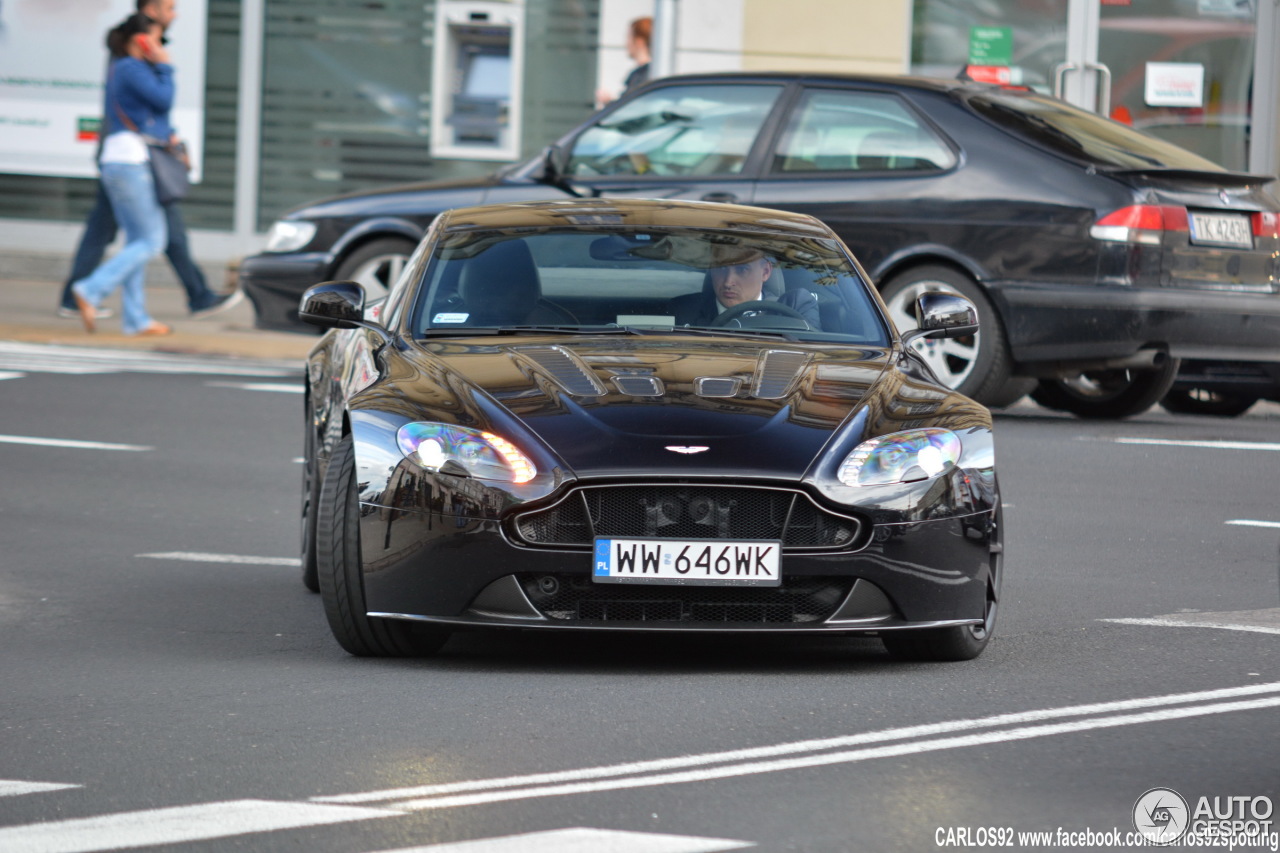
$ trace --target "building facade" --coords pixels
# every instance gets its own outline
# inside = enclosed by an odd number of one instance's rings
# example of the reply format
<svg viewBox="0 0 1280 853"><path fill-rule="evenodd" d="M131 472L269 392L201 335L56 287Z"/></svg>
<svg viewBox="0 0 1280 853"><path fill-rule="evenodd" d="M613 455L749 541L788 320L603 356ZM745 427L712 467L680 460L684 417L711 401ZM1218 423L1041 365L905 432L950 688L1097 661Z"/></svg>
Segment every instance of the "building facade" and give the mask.
<svg viewBox="0 0 1280 853"><path fill-rule="evenodd" d="M201 181L183 206L198 259L215 268L260 249L266 229L284 210L321 197L393 183L471 176L532 155L593 112L600 90L615 94L633 64L625 52L628 23L659 8L674 34L673 71L800 70L953 76L965 68L972 75L1048 90L1184 145L1231 168L1275 175L1280 161L1280 8L1271 0L734 0L338 0L187 0L178 10L199 10L203 24L184 46L179 35L172 46L181 86L190 56L202 65ZM64 174L7 173L0 155L0 263L9 275L62 277L96 190L94 179ZM0 102L14 76L0 74ZM17 35L0 21L0 39Z"/></svg>

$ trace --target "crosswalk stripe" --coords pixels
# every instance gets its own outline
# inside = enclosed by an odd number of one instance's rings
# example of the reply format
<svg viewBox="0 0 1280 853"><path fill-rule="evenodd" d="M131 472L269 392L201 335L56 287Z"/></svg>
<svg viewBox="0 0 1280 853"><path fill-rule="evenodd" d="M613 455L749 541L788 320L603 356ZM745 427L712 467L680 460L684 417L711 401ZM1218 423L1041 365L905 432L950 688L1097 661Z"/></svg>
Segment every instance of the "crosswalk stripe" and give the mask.
<svg viewBox="0 0 1280 853"><path fill-rule="evenodd" d="M0 780L0 797L18 796L36 793L41 793L83 787L75 784L32 782L19 780Z"/></svg>
<svg viewBox="0 0 1280 853"><path fill-rule="evenodd" d="M1234 519L1224 522L1228 525L1241 526L1249 526L1263 528L1280 528L1280 522L1272 521L1241 519Z"/></svg>
<svg viewBox="0 0 1280 853"><path fill-rule="evenodd" d="M1183 440L1130 437L1119 437L1112 440L1116 443L1138 445L1169 446L1212 449L1231 449L1273 451L1280 451L1280 443L1209 440Z"/></svg>
<svg viewBox="0 0 1280 853"><path fill-rule="evenodd" d="M383 853L714 853L756 846L752 843L728 839L586 828L581 827L399 849Z"/></svg>
<svg viewBox="0 0 1280 853"><path fill-rule="evenodd" d="M0 828L0 849L9 853L80 853L223 838L240 835L379 818L402 816L402 812L386 809L247 799L113 814L109 815Z"/></svg>
<svg viewBox="0 0 1280 853"><path fill-rule="evenodd" d="M0 380L22 378L26 375L25 373L10 371L0 371Z"/></svg>
<svg viewBox="0 0 1280 853"><path fill-rule="evenodd" d="M0 435L0 443L5 443L78 449L111 450L140 452L153 450L153 447L134 445L37 437L6 435Z"/></svg>
<svg viewBox="0 0 1280 853"><path fill-rule="evenodd" d="M293 393L302 394L305 390L301 383L292 384L274 383L243 383L210 381L204 384L211 387L224 387L244 390L264 392Z"/></svg>
<svg viewBox="0 0 1280 853"><path fill-rule="evenodd" d="M30 344L15 342L0 342L0 369L33 373L98 374L114 372L147 372L151 373L240 375L259 377L281 377L298 373L302 367L299 363L276 360L246 360L214 355L194 356L168 353Z"/></svg>
<svg viewBox="0 0 1280 853"><path fill-rule="evenodd" d="M158 552L152 553L137 554L136 557L168 560L235 564L258 565L301 566L301 561L297 558L269 557L193 552Z"/></svg>

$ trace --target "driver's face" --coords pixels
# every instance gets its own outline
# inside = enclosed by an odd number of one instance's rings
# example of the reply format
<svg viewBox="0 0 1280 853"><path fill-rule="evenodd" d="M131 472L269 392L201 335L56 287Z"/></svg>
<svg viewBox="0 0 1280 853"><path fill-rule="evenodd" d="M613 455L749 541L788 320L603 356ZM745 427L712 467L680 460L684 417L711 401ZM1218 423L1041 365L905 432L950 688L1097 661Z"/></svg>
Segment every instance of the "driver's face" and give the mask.
<svg viewBox="0 0 1280 853"><path fill-rule="evenodd" d="M763 285L773 270L770 260L759 258L749 262L722 267L716 267L711 270L712 285L719 303L727 309L742 303L761 299Z"/></svg>

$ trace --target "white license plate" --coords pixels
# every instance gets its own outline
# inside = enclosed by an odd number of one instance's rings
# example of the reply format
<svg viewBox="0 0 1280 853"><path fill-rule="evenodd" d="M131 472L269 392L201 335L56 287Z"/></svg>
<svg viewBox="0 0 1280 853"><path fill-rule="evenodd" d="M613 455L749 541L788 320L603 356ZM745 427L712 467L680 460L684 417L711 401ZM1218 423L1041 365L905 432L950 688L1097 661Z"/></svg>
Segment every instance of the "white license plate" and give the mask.
<svg viewBox="0 0 1280 853"><path fill-rule="evenodd" d="M648 583L702 585L779 586L781 582L779 567L781 542L771 540L696 540L596 538L593 562L593 581L600 583Z"/></svg>
<svg viewBox="0 0 1280 853"><path fill-rule="evenodd" d="M1192 212L1189 217L1191 242L1198 245L1212 245L1253 248L1252 229L1249 217L1241 215L1196 213Z"/></svg>

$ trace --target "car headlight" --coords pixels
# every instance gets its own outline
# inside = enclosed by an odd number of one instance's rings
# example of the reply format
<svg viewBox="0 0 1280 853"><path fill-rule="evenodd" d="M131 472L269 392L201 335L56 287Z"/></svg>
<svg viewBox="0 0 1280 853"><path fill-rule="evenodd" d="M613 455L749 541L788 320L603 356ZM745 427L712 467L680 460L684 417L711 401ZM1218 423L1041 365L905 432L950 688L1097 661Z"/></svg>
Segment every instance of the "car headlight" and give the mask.
<svg viewBox="0 0 1280 853"><path fill-rule="evenodd" d="M315 235L317 228L314 223L302 220L277 220L268 231L265 251L272 252L283 252L294 251L307 245Z"/></svg>
<svg viewBox="0 0 1280 853"><path fill-rule="evenodd" d="M849 486L884 485L918 481L935 477L954 467L960 456L962 449L959 437L949 430L937 428L923 428L892 433L867 440L860 444L845 458L838 472L839 481Z"/></svg>
<svg viewBox="0 0 1280 853"><path fill-rule="evenodd" d="M401 427L397 434L398 447L409 458L428 470L440 470L451 462L460 467L470 476L480 479L501 481L519 484L528 483L536 476L537 470L532 461L510 442L492 433L448 424L425 422L412 422Z"/></svg>

